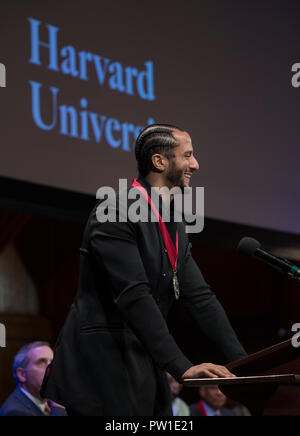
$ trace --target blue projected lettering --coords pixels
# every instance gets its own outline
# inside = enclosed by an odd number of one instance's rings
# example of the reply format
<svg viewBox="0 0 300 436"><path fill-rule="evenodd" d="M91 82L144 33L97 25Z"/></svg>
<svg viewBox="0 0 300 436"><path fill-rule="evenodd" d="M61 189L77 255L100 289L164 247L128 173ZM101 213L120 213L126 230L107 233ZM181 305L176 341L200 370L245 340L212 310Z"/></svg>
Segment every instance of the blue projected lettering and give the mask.
<svg viewBox="0 0 300 436"><path fill-rule="evenodd" d="M50 125L43 122L41 115L40 98L40 89L42 85L37 82L30 81L32 88L32 112L33 118L38 127L44 130L51 130L55 127L57 118L56 105L57 107L57 94L59 91L57 88L49 87L52 94L52 103L53 111L52 122Z"/></svg>
<svg viewBox="0 0 300 436"><path fill-rule="evenodd" d="M33 18L28 18L30 25L30 41L31 47L29 63L40 67L44 66L41 59L41 50L47 50L48 60L45 65L47 69L88 82L92 68L100 86L108 86L111 90L137 97L150 102L155 100L153 61L146 61L142 70L129 66L124 67L121 63L86 51L77 52L75 47L71 45L59 47L60 28L49 24L45 24L48 35L45 41L40 39L40 30L43 25L41 21ZM47 131L56 130L59 134L86 141L94 141L99 144L103 137L107 144L112 148L129 152L132 150L131 145L144 127L127 122L121 122L114 117L110 117L88 110L88 100L84 97L79 98L79 109L72 105L66 105L61 102L61 92L59 88L52 86L48 87L39 82L30 80L32 109L32 116L35 123L40 129ZM47 107L47 119L44 119L42 107ZM155 123L153 117L148 117L147 125Z"/></svg>
<svg viewBox="0 0 300 436"><path fill-rule="evenodd" d="M130 138L135 139L143 128L143 126L135 126L130 123L120 123L116 118L109 118L103 115L85 110L78 110L73 106L68 106L63 104L59 105L58 99L60 91L58 88L50 87L42 93L45 98L44 105L51 108L52 119L46 123L42 118L41 109L41 92L42 84L34 81L30 81L32 100L32 115L35 122L38 127L44 130L50 131L58 127L60 134L88 141L92 139L99 143L104 135L107 143L113 148L118 148L122 145L121 149L125 151L131 151L130 144ZM88 105L88 101L83 97L80 101L81 108L87 109ZM147 124L152 124L155 122L152 118L148 118Z"/></svg>
<svg viewBox="0 0 300 436"><path fill-rule="evenodd" d="M77 53L75 48L71 45L63 47L59 50L58 43L58 38L59 28L48 24L46 24L48 31L48 41L40 41L40 31L41 21L31 18L27 18L30 24L31 36L31 55L29 62L36 65L41 66L40 51L42 48L48 50L49 58L48 69L78 78L82 80L88 80L88 66L93 67L96 73L98 79L99 85L103 86L107 83L112 90L117 90L132 95L136 94L142 99L151 101L155 100L154 85L153 62L149 61L145 62L145 70L140 71L136 68L128 66L124 68L121 63L112 61L99 55L83 51Z"/></svg>
<svg viewBox="0 0 300 436"><path fill-rule="evenodd" d="M117 140L113 137L112 130L119 131L121 130L121 126L118 120L114 119L109 119L106 124L106 138L110 146L114 148L118 148L119 147L121 143L121 139Z"/></svg>
<svg viewBox="0 0 300 436"><path fill-rule="evenodd" d="M29 61L34 64L41 66L39 54L39 45L44 47L49 48L49 63L48 68L55 71L59 71L58 63L57 44L57 34L59 30L58 28L50 25L45 25L48 29L49 37L49 42L47 43L39 41L39 26L41 22L32 18L28 18L31 25L31 57Z"/></svg>

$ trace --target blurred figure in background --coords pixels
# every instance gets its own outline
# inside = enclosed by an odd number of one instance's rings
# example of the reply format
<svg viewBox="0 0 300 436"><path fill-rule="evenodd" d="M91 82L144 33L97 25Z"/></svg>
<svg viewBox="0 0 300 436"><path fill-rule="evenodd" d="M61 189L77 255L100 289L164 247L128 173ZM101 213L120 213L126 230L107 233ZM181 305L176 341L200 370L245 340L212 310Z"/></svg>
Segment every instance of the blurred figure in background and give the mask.
<svg viewBox="0 0 300 436"><path fill-rule="evenodd" d="M232 411L238 416L252 416L250 412L247 408L247 407L240 403L232 400L228 400L227 403L227 404Z"/></svg>
<svg viewBox="0 0 300 436"><path fill-rule="evenodd" d="M189 416L190 414L189 406L179 397L179 395L183 387L183 385L178 383L168 372L167 375L172 395L172 406L173 416Z"/></svg>
<svg viewBox="0 0 300 436"><path fill-rule="evenodd" d="M0 416L66 416L65 409L53 402L41 398L40 394L40 390L46 368L53 361L53 352L50 346L47 342L33 342L22 347L15 356L13 364L13 374L17 387L7 399L0 409Z"/></svg>
<svg viewBox="0 0 300 436"><path fill-rule="evenodd" d="M199 394L201 398L199 402L195 403L190 406L190 412L191 416L238 416L232 410L224 407L226 400L225 396L216 385L207 385L199 387Z"/></svg>

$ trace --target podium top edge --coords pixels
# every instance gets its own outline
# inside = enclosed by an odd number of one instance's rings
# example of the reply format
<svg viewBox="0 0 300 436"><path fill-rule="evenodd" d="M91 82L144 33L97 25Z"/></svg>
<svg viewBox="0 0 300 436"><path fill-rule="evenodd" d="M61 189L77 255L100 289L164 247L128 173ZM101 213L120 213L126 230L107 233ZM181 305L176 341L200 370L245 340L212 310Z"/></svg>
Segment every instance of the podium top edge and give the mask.
<svg viewBox="0 0 300 436"><path fill-rule="evenodd" d="M296 384L300 384L300 376L296 374L274 374L276 375L256 376L237 377L221 378L208 378L186 379L183 380L183 386L195 387L217 385L247 384L268 383Z"/></svg>
<svg viewBox="0 0 300 436"><path fill-rule="evenodd" d="M292 338L285 341L271 346L261 350L235 361L229 363L225 366L230 370L233 370L238 367L243 367L244 365L248 365L254 362L272 355L273 356L286 350L295 354L300 354L300 349L297 349L292 346Z"/></svg>

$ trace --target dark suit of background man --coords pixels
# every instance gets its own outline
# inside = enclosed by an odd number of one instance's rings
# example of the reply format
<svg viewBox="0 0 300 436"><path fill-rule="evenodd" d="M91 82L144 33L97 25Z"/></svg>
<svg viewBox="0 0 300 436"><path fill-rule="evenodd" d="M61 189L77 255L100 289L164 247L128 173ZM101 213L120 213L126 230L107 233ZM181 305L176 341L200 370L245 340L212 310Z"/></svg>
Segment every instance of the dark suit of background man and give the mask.
<svg viewBox="0 0 300 436"><path fill-rule="evenodd" d="M173 272L158 223L154 222L111 222L101 223L97 220L96 211L100 200L90 215L84 234L81 255L79 290L58 340L53 362L45 378L42 394L67 407L68 414L117 416L152 415L171 415L171 397L165 370L180 382L184 378L223 376L228 377L232 376L225 367L211 364L193 365L178 347L168 330L165 319L174 301ZM221 306L205 281L191 255L188 238L184 224L172 221L166 225L175 246L175 236L178 229L179 249L177 268L180 290L180 301L189 309L203 331L223 355L225 363L244 357L246 353L240 344ZM189 187L190 177L199 167L194 155L190 136L178 128L166 125L152 125L143 130L136 141L135 151L139 173L138 182L150 193L150 187ZM162 208L167 199L160 201ZM128 200L128 208L133 202Z"/></svg>

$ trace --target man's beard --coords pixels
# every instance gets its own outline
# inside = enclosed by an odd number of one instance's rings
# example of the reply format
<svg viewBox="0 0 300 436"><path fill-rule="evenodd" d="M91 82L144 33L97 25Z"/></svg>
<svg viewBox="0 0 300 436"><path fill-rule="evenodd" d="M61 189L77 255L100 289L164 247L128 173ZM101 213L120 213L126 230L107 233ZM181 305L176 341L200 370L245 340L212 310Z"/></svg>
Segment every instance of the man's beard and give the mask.
<svg viewBox="0 0 300 436"><path fill-rule="evenodd" d="M175 187L176 186L181 188L181 190L183 190L185 186L184 183L184 171L176 167L176 165L173 161L168 172L166 175L167 180Z"/></svg>

